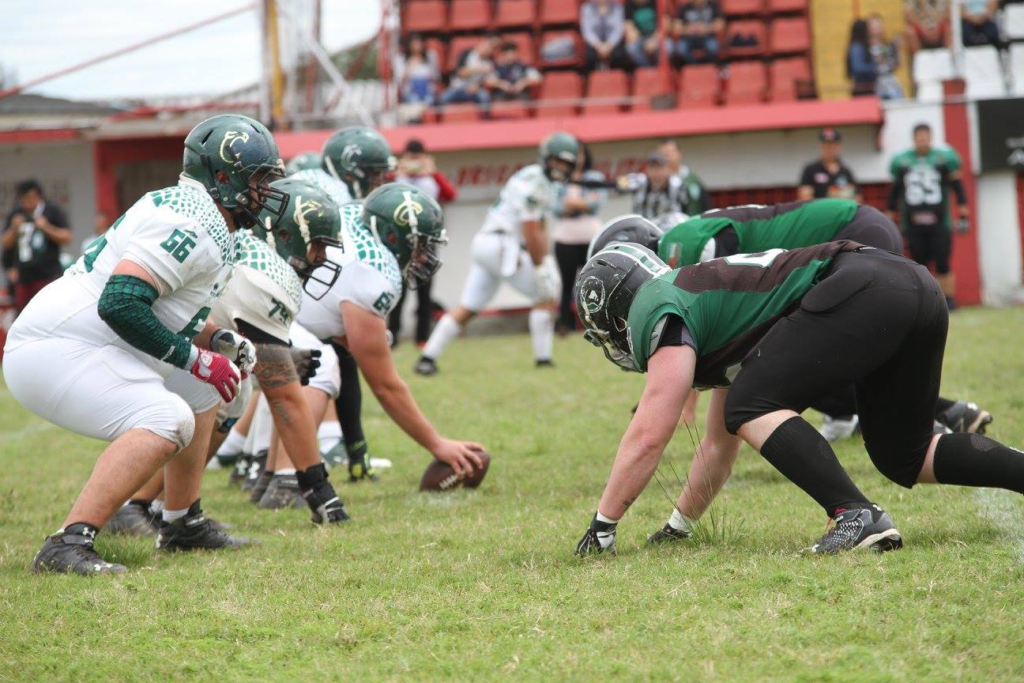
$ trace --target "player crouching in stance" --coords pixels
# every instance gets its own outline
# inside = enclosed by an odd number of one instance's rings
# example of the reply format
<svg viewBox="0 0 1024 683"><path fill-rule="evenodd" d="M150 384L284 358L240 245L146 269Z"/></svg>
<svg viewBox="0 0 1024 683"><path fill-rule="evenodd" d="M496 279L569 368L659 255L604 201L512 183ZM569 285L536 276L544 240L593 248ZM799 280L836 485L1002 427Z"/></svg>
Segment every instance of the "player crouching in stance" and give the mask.
<svg viewBox="0 0 1024 683"><path fill-rule="evenodd" d="M549 241L545 226L545 217L554 199L554 183L566 181L576 168L580 155L579 142L568 133L554 133L543 141L539 149L539 163L523 167L512 176L502 190L498 201L490 208L482 228L472 242L472 261L460 305L439 320L414 368L420 375L432 375L437 373L436 360L467 323L484 309L505 281L533 302L529 322L536 366L550 367L554 333L554 312L560 289L560 279L556 265L549 251Z"/></svg>
<svg viewBox="0 0 1024 683"><path fill-rule="evenodd" d="M648 374L640 405L620 444L611 475L589 529L577 545L578 554L614 549L617 522L649 482L673 433L684 396L691 386L714 389L707 416L706 433L692 462L688 482L667 525L649 540L654 542L688 537L691 520L698 519L728 478L742 439L823 507L835 524L809 551L827 554L855 548L896 549L904 542L889 516L861 492L846 474L825 438L798 415L817 397L855 383L866 449L878 470L898 484L937 483L1004 488L1024 493L1024 454L978 434L934 434L933 422L949 316L940 288L925 268L899 256L844 240L806 248L729 256L672 271L650 250L634 244L615 244L595 255L582 270L574 294L589 338L619 367Z"/></svg>
<svg viewBox="0 0 1024 683"><path fill-rule="evenodd" d="M60 529L47 539L33 562L33 570L93 574L125 571L123 566L105 562L92 547L97 532L134 491L167 462L167 511L174 511L172 522L188 517L190 524L208 524L199 508L198 481L176 455L190 443L196 426L195 408L165 386L164 379L176 369L186 370L199 381L214 387L225 402L235 399L240 379L255 360L251 345L237 334L222 335L206 321L213 303L225 285L237 256L235 229L255 223L259 210L274 211L284 197L267 186L281 171L278 147L264 125L244 116L223 115L201 123L186 137L183 174L176 186L146 194L87 250L65 276L43 289L10 329L5 352L4 370L8 389L25 408L70 431L111 442L99 457L93 472ZM221 354L230 348L234 359Z"/></svg>

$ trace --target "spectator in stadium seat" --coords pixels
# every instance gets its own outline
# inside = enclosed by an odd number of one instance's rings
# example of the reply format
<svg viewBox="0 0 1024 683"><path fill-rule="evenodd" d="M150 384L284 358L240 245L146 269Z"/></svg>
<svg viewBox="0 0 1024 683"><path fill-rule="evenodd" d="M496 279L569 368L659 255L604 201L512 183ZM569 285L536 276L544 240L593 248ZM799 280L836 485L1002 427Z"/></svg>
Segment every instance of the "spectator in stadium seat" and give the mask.
<svg viewBox="0 0 1024 683"><path fill-rule="evenodd" d="M440 71L435 53L427 50L422 36L415 34L409 36L401 53L396 60L395 69L396 80L398 84L401 102L407 104L430 106L434 104L437 84L440 79Z"/></svg>
<svg viewBox="0 0 1024 683"><path fill-rule="evenodd" d="M490 100L489 93L483 82L495 71L492 57L499 42L498 34L488 33L476 46L467 49L459 56L455 72L446 91L441 96L441 105L468 102L476 102L486 111Z"/></svg>
<svg viewBox="0 0 1024 683"><path fill-rule="evenodd" d="M653 66L658 63L661 37L658 28L658 13L654 0L630 0L625 7L625 48L634 69Z"/></svg>
<svg viewBox="0 0 1024 683"><path fill-rule="evenodd" d="M528 101L532 99L531 87L540 84L542 79L538 70L525 64L519 59L518 48L517 44L509 41L502 44L499 49L495 61L494 71L485 79L484 84L489 88L492 101L506 101L519 100Z"/></svg>
<svg viewBox="0 0 1024 683"><path fill-rule="evenodd" d="M589 0L580 9L580 30L585 43L585 68L588 73L597 68L622 68L625 64L625 52L623 42L625 27L625 18L623 6L612 0Z"/></svg>
<svg viewBox="0 0 1024 683"><path fill-rule="evenodd" d="M805 200L829 198L853 199L861 203L862 198L852 171L841 160L842 144L842 136L836 128L826 127L819 132L820 158L804 167L797 192L797 200Z"/></svg>
<svg viewBox="0 0 1024 683"><path fill-rule="evenodd" d="M672 57L676 64L691 64L716 61L720 51L719 34L724 28L724 18L716 0L690 0L679 4L673 26Z"/></svg>
<svg viewBox="0 0 1024 683"><path fill-rule="evenodd" d="M17 205L8 216L7 227L0 238L0 247L6 252L13 252L13 257L8 257L18 273L15 289L15 309L19 313L41 289L62 275L64 269L60 259L61 247L71 243L73 235L63 210L51 202L46 201L40 184L35 180L27 180L17 184L15 190Z"/></svg>
<svg viewBox="0 0 1024 683"><path fill-rule="evenodd" d="M904 95L902 87L895 74L899 64L899 55L902 39L898 36L891 41L886 38L882 16L873 13L868 19L869 50L877 68L877 72L875 92L882 100L889 100L902 99Z"/></svg>
<svg viewBox="0 0 1024 683"><path fill-rule="evenodd" d="M961 19L963 42L964 46L975 46L988 44L998 47L1000 46L999 30L994 18L999 5L996 0L962 0L961 9Z"/></svg>
<svg viewBox="0 0 1024 683"><path fill-rule="evenodd" d="M875 95L878 75L878 67L871 54L869 40L867 20L859 19L854 21L851 27L850 39L847 54L847 76L853 82L851 94L854 96Z"/></svg>
<svg viewBox="0 0 1024 683"><path fill-rule="evenodd" d="M949 47L949 9L948 0L905 0L905 17L907 28L907 37L911 54L921 49L933 49Z"/></svg>
<svg viewBox="0 0 1024 683"><path fill-rule="evenodd" d="M576 315L573 308L573 287L577 274L586 262L589 244L600 229L601 223L597 215L607 199L607 191L586 188L573 184L557 184L556 189L556 199L552 209L555 219L552 226L552 235L554 242L554 255L557 261L562 281L562 287L556 331L560 334L565 334L576 329ZM604 174L592 168L593 160L589 146L581 142L579 163L573 175L574 180L601 182L605 180Z"/></svg>
<svg viewBox="0 0 1024 683"><path fill-rule="evenodd" d="M679 178L682 182L686 197L682 204L682 212L692 216L697 215L713 208L710 200L710 196L701 179L691 168L682 163L683 157L682 151L677 141L673 139L664 139L658 145L656 151L666 159L670 172Z"/></svg>

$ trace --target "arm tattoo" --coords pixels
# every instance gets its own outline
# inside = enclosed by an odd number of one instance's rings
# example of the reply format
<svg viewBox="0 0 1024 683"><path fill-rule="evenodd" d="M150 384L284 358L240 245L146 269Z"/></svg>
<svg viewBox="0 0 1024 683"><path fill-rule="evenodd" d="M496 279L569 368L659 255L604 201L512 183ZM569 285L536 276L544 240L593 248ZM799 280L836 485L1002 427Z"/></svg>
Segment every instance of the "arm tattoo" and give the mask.
<svg viewBox="0 0 1024 683"><path fill-rule="evenodd" d="M268 344L256 343L257 353L257 362L254 369L254 375L263 389L280 387L299 380L294 365L289 347L278 344Z"/></svg>
<svg viewBox="0 0 1024 683"><path fill-rule="evenodd" d="M623 501L623 504L624 510L628 510L629 507L635 502L635 498L631 499L630 499Z"/></svg>

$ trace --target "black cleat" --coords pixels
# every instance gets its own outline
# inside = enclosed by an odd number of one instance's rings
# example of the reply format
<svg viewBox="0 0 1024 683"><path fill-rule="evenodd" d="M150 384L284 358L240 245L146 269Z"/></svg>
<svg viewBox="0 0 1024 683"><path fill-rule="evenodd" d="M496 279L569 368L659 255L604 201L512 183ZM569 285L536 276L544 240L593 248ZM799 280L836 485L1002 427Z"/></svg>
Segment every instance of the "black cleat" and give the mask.
<svg viewBox="0 0 1024 683"><path fill-rule="evenodd" d="M937 421L944 425L953 433L973 433L984 434L988 425L993 421L992 415L972 402L958 401L952 406L937 416Z"/></svg>
<svg viewBox="0 0 1024 683"><path fill-rule="evenodd" d="M647 545L665 544L691 539L691 533L685 530L678 530L673 528L670 524L666 523L663 528L648 537L647 541Z"/></svg>
<svg viewBox="0 0 1024 683"><path fill-rule="evenodd" d="M439 371L437 366L434 360L425 356L423 356L414 364L414 371L418 374L424 376L431 376L436 375Z"/></svg>
<svg viewBox="0 0 1024 683"><path fill-rule="evenodd" d="M805 552L813 554L834 554L843 551L864 548L882 552L901 548L903 544L901 536L889 516L876 505L865 508L840 510L832 521L834 525L817 543Z"/></svg>
<svg viewBox="0 0 1024 683"><path fill-rule="evenodd" d="M268 455L267 451L264 449L251 458L250 465L245 478L242 483L242 490L247 491L251 491L259 479L261 474L264 472Z"/></svg>
<svg viewBox="0 0 1024 683"><path fill-rule="evenodd" d="M168 551L188 551L202 549L219 549L228 548L233 549L254 543L250 538L231 536L219 530L203 515L199 499L190 506L186 516L171 522L162 521L156 544L157 549Z"/></svg>
<svg viewBox="0 0 1024 683"><path fill-rule="evenodd" d="M554 368L555 366L552 360L548 359L537 359L535 362L535 368L539 369L550 368Z"/></svg>
<svg viewBox="0 0 1024 683"><path fill-rule="evenodd" d="M371 458L365 453L360 457L349 460L347 468L349 473L349 483L355 483L361 481L377 482L379 478L377 471L370 466Z"/></svg>
<svg viewBox="0 0 1024 683"><path fill-rule="evenodd" d="M110 534L137 536L155 536L159 528L159 521L156 515L152 512L148 505L129 501L115 512L115 513L103 528Z"/></svg>
<svg viewBox="0 0 1024 683"><path fill-rule="evenodd" d="M97 530L89 524L71 524L63 531L47 537L32 563L32 571L36 573L50 572L57 573L71 573L87 576L103 574L123 573L127 571L125 566L107 562L95 552L93 545Z"/></svg>
<svg viewBox="0 0 1024 683"><path fill-rule="evenodd" d="M229 485L241 485L246 478L252 462L252 456L247 454L241 454L237 459L232 469L229 479Z"/></svg>
<svg viewBox="0 0 1024 683"><path fill-rule="evenodd" d="M251 490L249 500L255 504L259 504L267 490L274 477L274 472L262 471Z"/></svg>
<svg viewBox="0 0 1024 683"><path fill-rule="evenodd" d="M279 510L291 507L303 507L305 502L300 493L297 477L293 474L286 475L273 475L267 487L257 506L261 509Z"/></svg>

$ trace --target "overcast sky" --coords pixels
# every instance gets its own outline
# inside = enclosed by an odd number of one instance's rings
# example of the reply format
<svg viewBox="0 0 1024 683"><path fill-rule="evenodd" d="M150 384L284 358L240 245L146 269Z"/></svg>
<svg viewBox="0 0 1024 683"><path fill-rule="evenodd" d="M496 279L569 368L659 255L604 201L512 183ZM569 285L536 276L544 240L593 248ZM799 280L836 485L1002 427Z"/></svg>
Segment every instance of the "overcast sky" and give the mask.
<svg viewBox="0 0 1024 683"><path fill-rule="evenodd" d="M0 0L0 22L4 26L0 43L0 64L15 70L19 84L104 53L248 4L247 0ZM260 64L257 12L249 12L41 85L27 92L77 99L107 99L123 97L152 97L188 94L215 94L253 83L258 79ZM358 42L376 32L380 19L380 0L322 0L322 38L329 52ZM280 0L295 7L308 5L308 0Z"/></svg>

